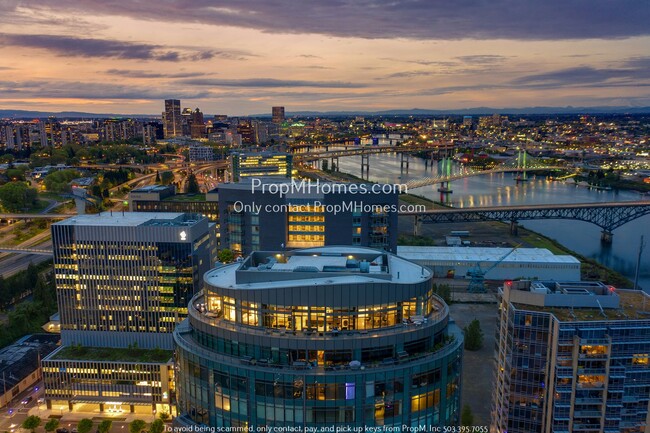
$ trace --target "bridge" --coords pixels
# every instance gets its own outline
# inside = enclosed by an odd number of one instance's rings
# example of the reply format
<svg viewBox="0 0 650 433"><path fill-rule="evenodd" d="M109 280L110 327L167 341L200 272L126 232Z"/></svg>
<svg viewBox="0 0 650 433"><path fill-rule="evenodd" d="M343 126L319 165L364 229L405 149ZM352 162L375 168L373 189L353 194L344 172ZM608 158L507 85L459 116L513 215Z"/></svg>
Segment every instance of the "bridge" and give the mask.
<svg viewBox="0 0 650 433"><path fill-rule="evenodd" d="M510 167L507 165L501 165L493 169L482 170L465 167L458 173L451 175L447 175L435 176L411 180L405 183L409 189L413 189L429 185L440 183L444 183L468 177L494 173L517 172L521 173L538 171L559 170L566 170L569 168L565 166L544 166L520 168L514 167Z"/></svg>
<svg viewBox="0 0 650 433"><path fill-rule="evenodd" d="M77 214L46 214L12 213L0 213L0 220L34 219L63 219L71 217Z"/></svg>
<svg viewBox="0 0 650 433"><path fill-rule="evenodd" d="M424 151L435 152L451 150L455 148L454 143L445 143L438 145L413 143L415 144L407 144L383 146L366 146L356 145L352 146L348 145L343 149L329 150L329 145L321 145L326 150L314 151L309 151L301 153L294 153L294 158L304 161L312 161L320 159L335 158L348 156L363 155L386 153L406 153Z"/></svg>
<svg viewBox="0 0 650 433"><path fill-rule="evenodd" d="M54 255L52 250L28 248L16 248L0 247L0 253L7 253L26 254L41 255L50 256Z"/></svg>
<svg viewBox="0 0 650 433"><path fill-rule="evenodd" d="M510 221L512 234L517 234L518 221L525 220L564 219L571 219L585 221L599 226L602 230L600 239L604 243L611 243L613 239L613 230L637 218L650 214L650 201L631 201L629 202L591 203L577 204L543 205L509 206L463 209L447 209L422 212L400 213L399 216L413 216L415 220L414 229L414 235L418 234L421 224L444 223L464 223L488 221Z"/></svg>

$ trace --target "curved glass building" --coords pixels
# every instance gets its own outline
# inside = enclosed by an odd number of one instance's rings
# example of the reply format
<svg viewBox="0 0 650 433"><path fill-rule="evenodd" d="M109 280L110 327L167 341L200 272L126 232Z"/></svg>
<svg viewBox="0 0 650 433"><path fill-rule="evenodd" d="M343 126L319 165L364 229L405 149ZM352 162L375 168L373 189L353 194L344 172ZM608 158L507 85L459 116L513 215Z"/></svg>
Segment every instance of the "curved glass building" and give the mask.
<svg viewBox="0 0 650 433"><path fill-rule="evenodd" d="M203 292L192 298L188 319L174 330L177 359L177 425L193 425L258 427L271 426L299 426L304 427L458 425L462 352L462 334L450 320L447 305L434 294L430 270L386 252L356 247L322 247L288 252L256 252L242 262L218 267L205 274Z"/></svg>

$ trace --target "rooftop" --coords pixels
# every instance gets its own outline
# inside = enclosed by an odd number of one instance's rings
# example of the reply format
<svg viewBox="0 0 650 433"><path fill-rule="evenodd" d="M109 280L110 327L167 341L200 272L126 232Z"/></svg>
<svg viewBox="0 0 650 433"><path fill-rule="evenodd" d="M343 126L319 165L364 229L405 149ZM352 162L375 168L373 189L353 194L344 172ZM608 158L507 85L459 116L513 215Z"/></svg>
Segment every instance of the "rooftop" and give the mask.
<svg viewBox="0 0 650 433"><path fill-rule="evenodd" d="M579 265L580 261L574 257L569 255L555 255L547 249L541 248L519 248L513 251L512 248L474 247L446 247L424 246L397 246L397 255L406 259L422 261L448 261L469 262L473 263L480 262L495 262L503 258L506 254L511 253L503 259L503 262L542 263L574 263Z"/></svg>
<svg viewBox="0 0 650 433"><path fill-rule="evenodd" d="M630 290L618 290L610 286L603 285L609 293L600 293L600 289L592 290L588 288L568 287L548 294L528 292L534 296L543 296L546 300L547 304L531 303L524 297L515 296L511 295L511 303L519 310L542 312L552 314L560 321L565 322L577 321L630 320L650 320L650 295L642 291ZM548 305L550 295L555 305ZM515 295L521 294L519 290L513 290Z"/></svg>
<svg viewBox="0 0 650 433"><path fill-rule="evenodd" d="M170 361L173 356L173 352L169 350L156 349L126 348L108 348L80 346L64 346L50 357L51 360L79 360L102 361L118 361L129 362L152 363L164 363Z"/></svg>
<svg viewBox="0 0 650 433"><path fill-rule="evenodd" d="M140 187L136 189L134 189L130 192L139 192L143 193L156 192L161 192L166 191L171 187L167 186L154 184L156 185L149 185Z"/></svg>
<svg viewBox="0 0 650 433"><path fill-rule="evenodd" d="M195 194L178 194L167 197L163 199L163 201L186 202L202 202L206 201L206 195L201 193Z"/></svg>
<svg viewBox="0 0 650 433"><path fill-rule="evenodd" d="M160 225L175 226L186 226L195 224L197 220L203 217L192 214L179 213L173 212L166 213L150 212L104 212L97 214L93 214L77 215L62 221L54 223L53 225L95 226L112 226L127 227Z"/></svg>
<svg viewBox="0 0 650 433"><path fill-rule="evenodd" d="M38 365L39 359L44 357L56 349L60 336L49 334L36 334L29 335L4 348L0 349L0 390L4 388L8 390L21 381L35 370Z"/></svg>
<svg viewBox="0 0 650 433"><path fill-rule="evenodd" d="M388 281L398 284L411 284L420 282L430 278L431 272L424 267L388 253L368 248L344 246L331 246L283 252L254 252L242 262L224 266L209 271L204 278L210 285L243 289L259 289L281 287L303 286L307 284L325 285L382 282Z"/></svg>

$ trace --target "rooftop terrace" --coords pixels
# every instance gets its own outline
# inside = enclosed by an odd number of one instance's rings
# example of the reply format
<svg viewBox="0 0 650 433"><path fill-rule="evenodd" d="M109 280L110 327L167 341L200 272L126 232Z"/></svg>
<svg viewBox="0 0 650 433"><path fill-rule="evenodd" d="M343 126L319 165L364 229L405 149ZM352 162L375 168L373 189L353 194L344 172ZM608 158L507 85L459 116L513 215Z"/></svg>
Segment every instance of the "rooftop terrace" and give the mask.
<svg viewBox="0 0 650 433"><path fill-rule="evenodd" d="M650 296L642 291L626 290L615 290L619 300L618 308L590 308L568 307L551 307L518 303L513 303L516 309L542 312L553 314L559 321L582 321L623 320L641 320L645 319L650 320Z"/></svg>
<svg viewBox="0 0 650 433"><path fill-rule="evenodd" d="M151 350L138 348L108 348L80 346L64 346L54 354L50 359L55 360L80 360L103 361L114 361L148 363L162 363L170 361L173 356L173 352L169 350L155 349Z"/></svg>
<svg viewBox="0 0 650 433"><path fill-rule="evenodd" d="M255 252L240 263L216 268L206 274L204 279L210 284L222 287L231 287L243 289L255 289L306 285L305 280L310 280L309 284L329 285L334 284L361 284L381 280L394 283L411 284L422 282L431 276L431 272L425 268L402 258L381 251L359 247L338 247L332 246L291 251Z"/></svg>

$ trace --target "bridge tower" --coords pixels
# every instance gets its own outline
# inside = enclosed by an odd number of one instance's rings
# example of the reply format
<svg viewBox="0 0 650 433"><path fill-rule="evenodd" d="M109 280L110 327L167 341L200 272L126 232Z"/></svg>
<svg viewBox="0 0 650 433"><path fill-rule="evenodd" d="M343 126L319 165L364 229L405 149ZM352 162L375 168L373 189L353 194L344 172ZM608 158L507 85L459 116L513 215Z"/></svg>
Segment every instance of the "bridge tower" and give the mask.
<svg viewBox="0 0 650 433"><path fill-rule="evenodd" d="M406 168L406 172L408 173L409 167L409 154L405 152L401 152L400 155L400 170L402 174L404 172L404 168Z"/></svg>
<svg viewBox="0 0 650 433"><path fill-rule="evenodd" d="M440 172L441 176L449 178L451 175L452 165L452 161L451 157L447 156L440 161ZM445 181L441 181L441 186L437 189L440 193L441 197L440 201L442 202L445 195L452 193L451 185L449 180Z"/></svg>
<svg viewBox="0 0 650 433"><path fill-rule="evenodd" d="M527 154L525 149L518 151L517 161L517 165L518 171L521 170L516 179L516 183L525 182L528 180L526 171L527 163Z"/></svg>
<svg viewBox="0 0 650 433"><path fill-rule="evenodd" d="M362 153L361 156L361 178L364 179L368 179L369 177L369 172L370 164L369 159L370 155L366 153ZM364 178L364 174L365 172L365 176Z"/></svg>

